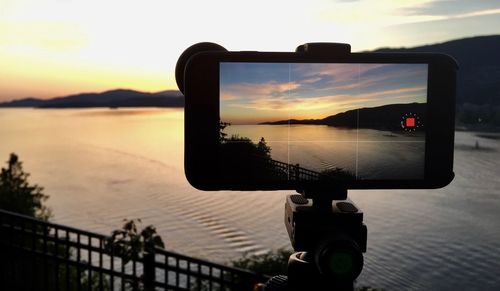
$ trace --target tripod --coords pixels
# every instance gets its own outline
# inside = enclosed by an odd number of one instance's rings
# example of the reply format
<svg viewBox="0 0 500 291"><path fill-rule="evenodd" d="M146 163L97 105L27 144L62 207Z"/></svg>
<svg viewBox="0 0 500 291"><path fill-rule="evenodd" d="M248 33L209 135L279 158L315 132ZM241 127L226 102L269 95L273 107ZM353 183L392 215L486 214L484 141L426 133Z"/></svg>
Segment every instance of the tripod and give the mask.
<svg viewBox="0 0 500 291"><path fill-rule="evenodd" d="M285 224L293 247L296 252L290 256L288 263L288 276L275 276L267 282L264 291L295 291L312 290L316 291L329 290L353 290L353 283L360 273L363 267L363 252L366 252L367 229L363 221L363 213L347 196L347 189L342 189L331 192L315 191L310 192L304 191L299 195L287 195L285 206Z"/></svg>

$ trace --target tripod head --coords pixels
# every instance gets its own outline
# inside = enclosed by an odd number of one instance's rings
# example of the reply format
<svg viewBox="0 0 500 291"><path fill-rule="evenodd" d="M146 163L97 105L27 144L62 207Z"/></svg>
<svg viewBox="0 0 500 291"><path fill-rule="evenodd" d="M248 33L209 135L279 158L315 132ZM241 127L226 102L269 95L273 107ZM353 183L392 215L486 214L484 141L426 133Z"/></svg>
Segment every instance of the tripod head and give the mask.
<svg viewBox="0 0 500 291"><path fill-rule="evenodd" d="M354 281L361 272L363 265L363 257L362 253L366 251L367 229L363 221L363 213L347 196L347 189L328 192L301 191L301 194L287 195L285 206L285 223L292 246L296 252L290 256L288 263L288 280L283 280L283 277L271 279L266 290L352 290ZM280 283L281 288L286 284L286 289L280 289L275 285L277 279Z"/></svg>

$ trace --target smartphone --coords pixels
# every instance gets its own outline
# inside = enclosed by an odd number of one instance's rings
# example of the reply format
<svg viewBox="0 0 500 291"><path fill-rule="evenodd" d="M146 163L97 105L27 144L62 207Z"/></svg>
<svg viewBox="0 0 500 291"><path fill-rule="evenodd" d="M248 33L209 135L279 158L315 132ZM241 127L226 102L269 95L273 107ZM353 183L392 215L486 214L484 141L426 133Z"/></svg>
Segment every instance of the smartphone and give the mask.
<svg viewBox="0 0 500 291"><path fill-rule="evenodd" d="M363 189L438 188L446 185L453 180L453 157L456 72L458 67L453 58L443 54L353 53L343 56L314 55L305 53L255 52L202 52L191 57L186 64L184 76L185 110L185 171L187 179L194 187L204 190L229 190L328 189L332 188Z"/></svg>

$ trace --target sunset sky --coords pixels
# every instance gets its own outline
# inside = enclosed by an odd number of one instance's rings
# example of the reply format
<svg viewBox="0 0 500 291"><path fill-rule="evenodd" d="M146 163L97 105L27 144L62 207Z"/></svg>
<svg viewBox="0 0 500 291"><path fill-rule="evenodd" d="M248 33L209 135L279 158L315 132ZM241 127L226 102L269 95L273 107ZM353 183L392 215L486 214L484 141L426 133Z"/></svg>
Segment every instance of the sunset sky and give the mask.
<svg viewBox="0 0 500 291"><path fill-rule="evenodd" d="M233 124L254 124L262 122L292 119L320 119L341 112L357 108L378 106L399 103L426 102L427 90L427 64L297 64L275 63L222 63L220 68L221 120Z"/></svg>
<svg viewBox="0 0 500 291"><path fill-rule="evenodd" d="M326 0L316 1L271 1L265 0L243 1L183 1L147 0L141 1L113 0L0 0L0 101L29 97L47 98L82 92L93 92L119 88L126 88L144 91L156 91L175 89L174 68L178 57L186 47L197 42L206 41L216 42L231 50L292 51L298 44L317 41L350 42L355 52L385 46L400 47L434 43L459 38L500 33L500 1L472 1L468 0L448 1L387 0L367 1Z"/></svg>

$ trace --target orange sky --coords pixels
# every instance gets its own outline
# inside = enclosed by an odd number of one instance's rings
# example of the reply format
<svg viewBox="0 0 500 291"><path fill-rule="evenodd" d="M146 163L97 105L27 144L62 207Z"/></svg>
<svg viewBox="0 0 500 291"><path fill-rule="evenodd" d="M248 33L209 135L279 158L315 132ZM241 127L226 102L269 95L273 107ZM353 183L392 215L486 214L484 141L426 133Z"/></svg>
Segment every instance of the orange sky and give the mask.
<svg viewBox="0 0 500 291"><path fill-rule="evenodd" d="M145 91L158 91L176 88L173 72L177 58L184 49L195 42L206 41L217 42L232 50L291 51L300 43L315 41L351 42L354 51L371 49L383 46L411 46L448 40L462 37L500 33L500 5L487 1L455 1L453 6L441 1L391 1L387 0L371 1L263 1L174 1L151 0L144 1L58 0L1 0L0 8L0 101L29 97L47 98L81 92L100 91L118 88L127 88Z"/></svg>
<svg viewBox="0 0 500 291"><path fill-rule="evenodd" d="M234 124L254 124L264 122L294 119L321 119L331 115L353 109L403 103L425 103L427 99L427 64L317 64L297 63L293 64L279 63L243 63L231 62L220 64L220 90L221 94L220 111L221 120Z"/></svg>

